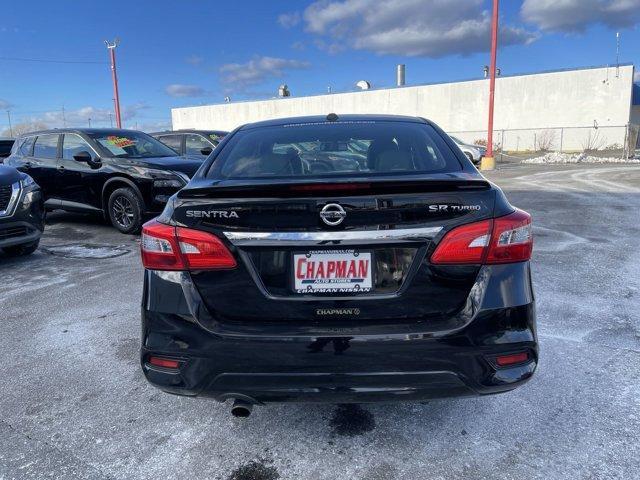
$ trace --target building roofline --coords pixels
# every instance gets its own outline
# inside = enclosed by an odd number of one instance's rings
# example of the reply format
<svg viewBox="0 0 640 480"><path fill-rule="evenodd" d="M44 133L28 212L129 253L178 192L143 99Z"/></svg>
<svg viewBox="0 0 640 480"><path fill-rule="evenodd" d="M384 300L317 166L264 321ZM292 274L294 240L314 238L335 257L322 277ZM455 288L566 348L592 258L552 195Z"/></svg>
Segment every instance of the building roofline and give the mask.
<svg viewBox="0 0 640 480"><path fill-rule="evenodd" d="M277 100L282 101L305 98L309 98L345 94L354 94L375 91L394 90L430 86L456 84L487 80L486 78L476 78L478 77L452 81L422 83L400 86L393 86L373 88L366 90L356 90L338 91L330 93L320 93L300 96L282 97L276 97L260 99L242 100L227 102L212 103L204 105L195 105L171 108L172 111L188 108L197 108L222 105L239 104L260 102ZM592 66L545 70L534 72L530 72L502 75L497 79L531 76L544 74L563 73L621 67L635 66L630 62L617 65L610 65Z"/></svg>

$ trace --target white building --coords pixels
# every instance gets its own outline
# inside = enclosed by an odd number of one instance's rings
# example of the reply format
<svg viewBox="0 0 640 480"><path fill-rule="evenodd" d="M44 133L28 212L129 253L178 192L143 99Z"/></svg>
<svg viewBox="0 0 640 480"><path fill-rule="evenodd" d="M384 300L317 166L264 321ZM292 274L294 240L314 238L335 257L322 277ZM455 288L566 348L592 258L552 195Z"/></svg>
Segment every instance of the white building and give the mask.
<svg viewBox="0 0 640 480"><path fill-rule="evenodd" d="M621 66L598 67L499 77L496 86L495 120L496 142L504 146L506 150L536 150L541 149L566 150L601 149L617 145L622 146L629 135L628 124L640 124L640 105L633 105L634 65ZM470 142L486 138L488 110L488 79L378 89L300 97L289 97L172 109L173 129L193 128L230 130L240 125L261 120L314 114L325 115L329 113L398 114L430 118L448 132Z"/></svg>

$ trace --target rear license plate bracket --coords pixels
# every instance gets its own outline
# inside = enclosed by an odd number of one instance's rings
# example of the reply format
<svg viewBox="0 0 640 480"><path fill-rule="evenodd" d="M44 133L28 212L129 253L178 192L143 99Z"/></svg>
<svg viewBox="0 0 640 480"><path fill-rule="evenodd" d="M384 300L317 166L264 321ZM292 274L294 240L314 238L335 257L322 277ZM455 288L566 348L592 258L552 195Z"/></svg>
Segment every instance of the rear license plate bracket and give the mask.
<svg viewBox="0 0 640 480"><path fill-rule="evenodd" d="M374 281L373 252L353 249L345 250L315 250L303 252L293 252L292 257L292 290L298 294L333 294L368 293L373 289Z"/></svg>

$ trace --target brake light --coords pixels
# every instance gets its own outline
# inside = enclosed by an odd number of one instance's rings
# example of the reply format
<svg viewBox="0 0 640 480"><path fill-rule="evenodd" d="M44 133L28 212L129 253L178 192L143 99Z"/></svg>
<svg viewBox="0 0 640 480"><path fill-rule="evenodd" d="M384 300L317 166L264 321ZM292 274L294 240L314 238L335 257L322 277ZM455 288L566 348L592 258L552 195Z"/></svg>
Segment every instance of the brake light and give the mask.
<svg viewBox="0 0 640 480"><path fill-rule="evenodd" d="M152 219L143 226L141 237L141 252L142 262L145 268L157 270L185 270L185 265L183 259L179 253L179 249L175 235L175 227L159 223Z"/></svg>
<svg viewBox="0 0 640 480"><path fill-rule="evenodd" d="M517 209L514 213L494 220L493 232L489 250L485 263L490 264L511 263L529 260L531 257L533 246L532 224L531 217L528 213Z"/></svg>
<svg viewBox="0 0 640 480"><path fill-rule="evenodd" d="M485 248L488 244L491 231L492 221L487 220L458 227L447 233L432 256L431 262L435 264L478 264L482 262L485 252Z"/></svg>
<svg viewBox="0 0 640 480"><path fill-rule="evenodd" d="M372 186L368 183L339 183L335 184L320 184L298 185L293 185L289 187L291 191L327 191L331 192L336 191L348 191L365 190L370 188Z"/></svg>
<svg viewBox="0 0 640 480"><path fill-rule="evenodd" d="M210 233L181 227L177 227L176 230L180 251L185 261L187 269L192 270L203 270L226 269L235 268L237 264L234 257L220 239Z"/></svg>
<svg viewBox="0 0 640 480"><path fill-rule="evenodd" d="M447 233L436 249L431 258L432 264L493 264L512 263L529 260L531 256L533 245L533 239L531 225L531 215L521 210L506 216L491 220L486 220L457 227Z"/></svg>
<svg viewBox="0 0 640 480"><path fill-rule="evenodd" d="M174 271L232 269L237 266L235 259L231 253L219 238L207 232L181 227L175 227L162 224L152 219L143 226L141 241L141 250L142 262L145 268L156 270Z"/></svg>

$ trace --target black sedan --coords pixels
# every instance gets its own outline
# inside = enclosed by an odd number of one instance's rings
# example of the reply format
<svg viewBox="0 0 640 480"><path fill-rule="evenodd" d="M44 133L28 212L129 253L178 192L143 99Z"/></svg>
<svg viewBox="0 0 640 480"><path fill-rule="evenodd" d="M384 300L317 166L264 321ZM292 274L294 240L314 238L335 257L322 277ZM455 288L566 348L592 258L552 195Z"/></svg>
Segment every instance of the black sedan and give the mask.
<svg viewBox="0 0 640 480"><path fill-rule="evenodd" d="M17 145L5 163L31 175L42 188L46 208L102 214L122 233L138 233L145 216L154 216L162 210L168 198L185 185L203 162L179 157L175 152L151 136L138 131L101 129L57 129L28 134L16 140Z"/></svg>
<svg viewBox="0 0 640 480"><path fill-rule="evenodd" d="M512 206L499 188L486 180L441 128L423 119L411 117L331 114L326 117L291 118L246 125L224 139L185 188L172 197L161 216L143 226L141 246L145 271L143 296L141 364L148 381L169 393L235 400L233 413L245 417L257 403L293 401L352 403L395 400L414 401L438 397L494 394L514 389L531 378L538 362L534 299L529 263L533 246L531 215ZM360 160L354 160L354 151L364 152Z"/></svg>
<svg viewBox="0 0 640 480"><path fill-rule="evenodd" d="M29 255L37 249L41 235L44 229L44 211L42 195L39 187L31 177L8 166L0 165L0 248L6 254L12 256Z"/></svg>

